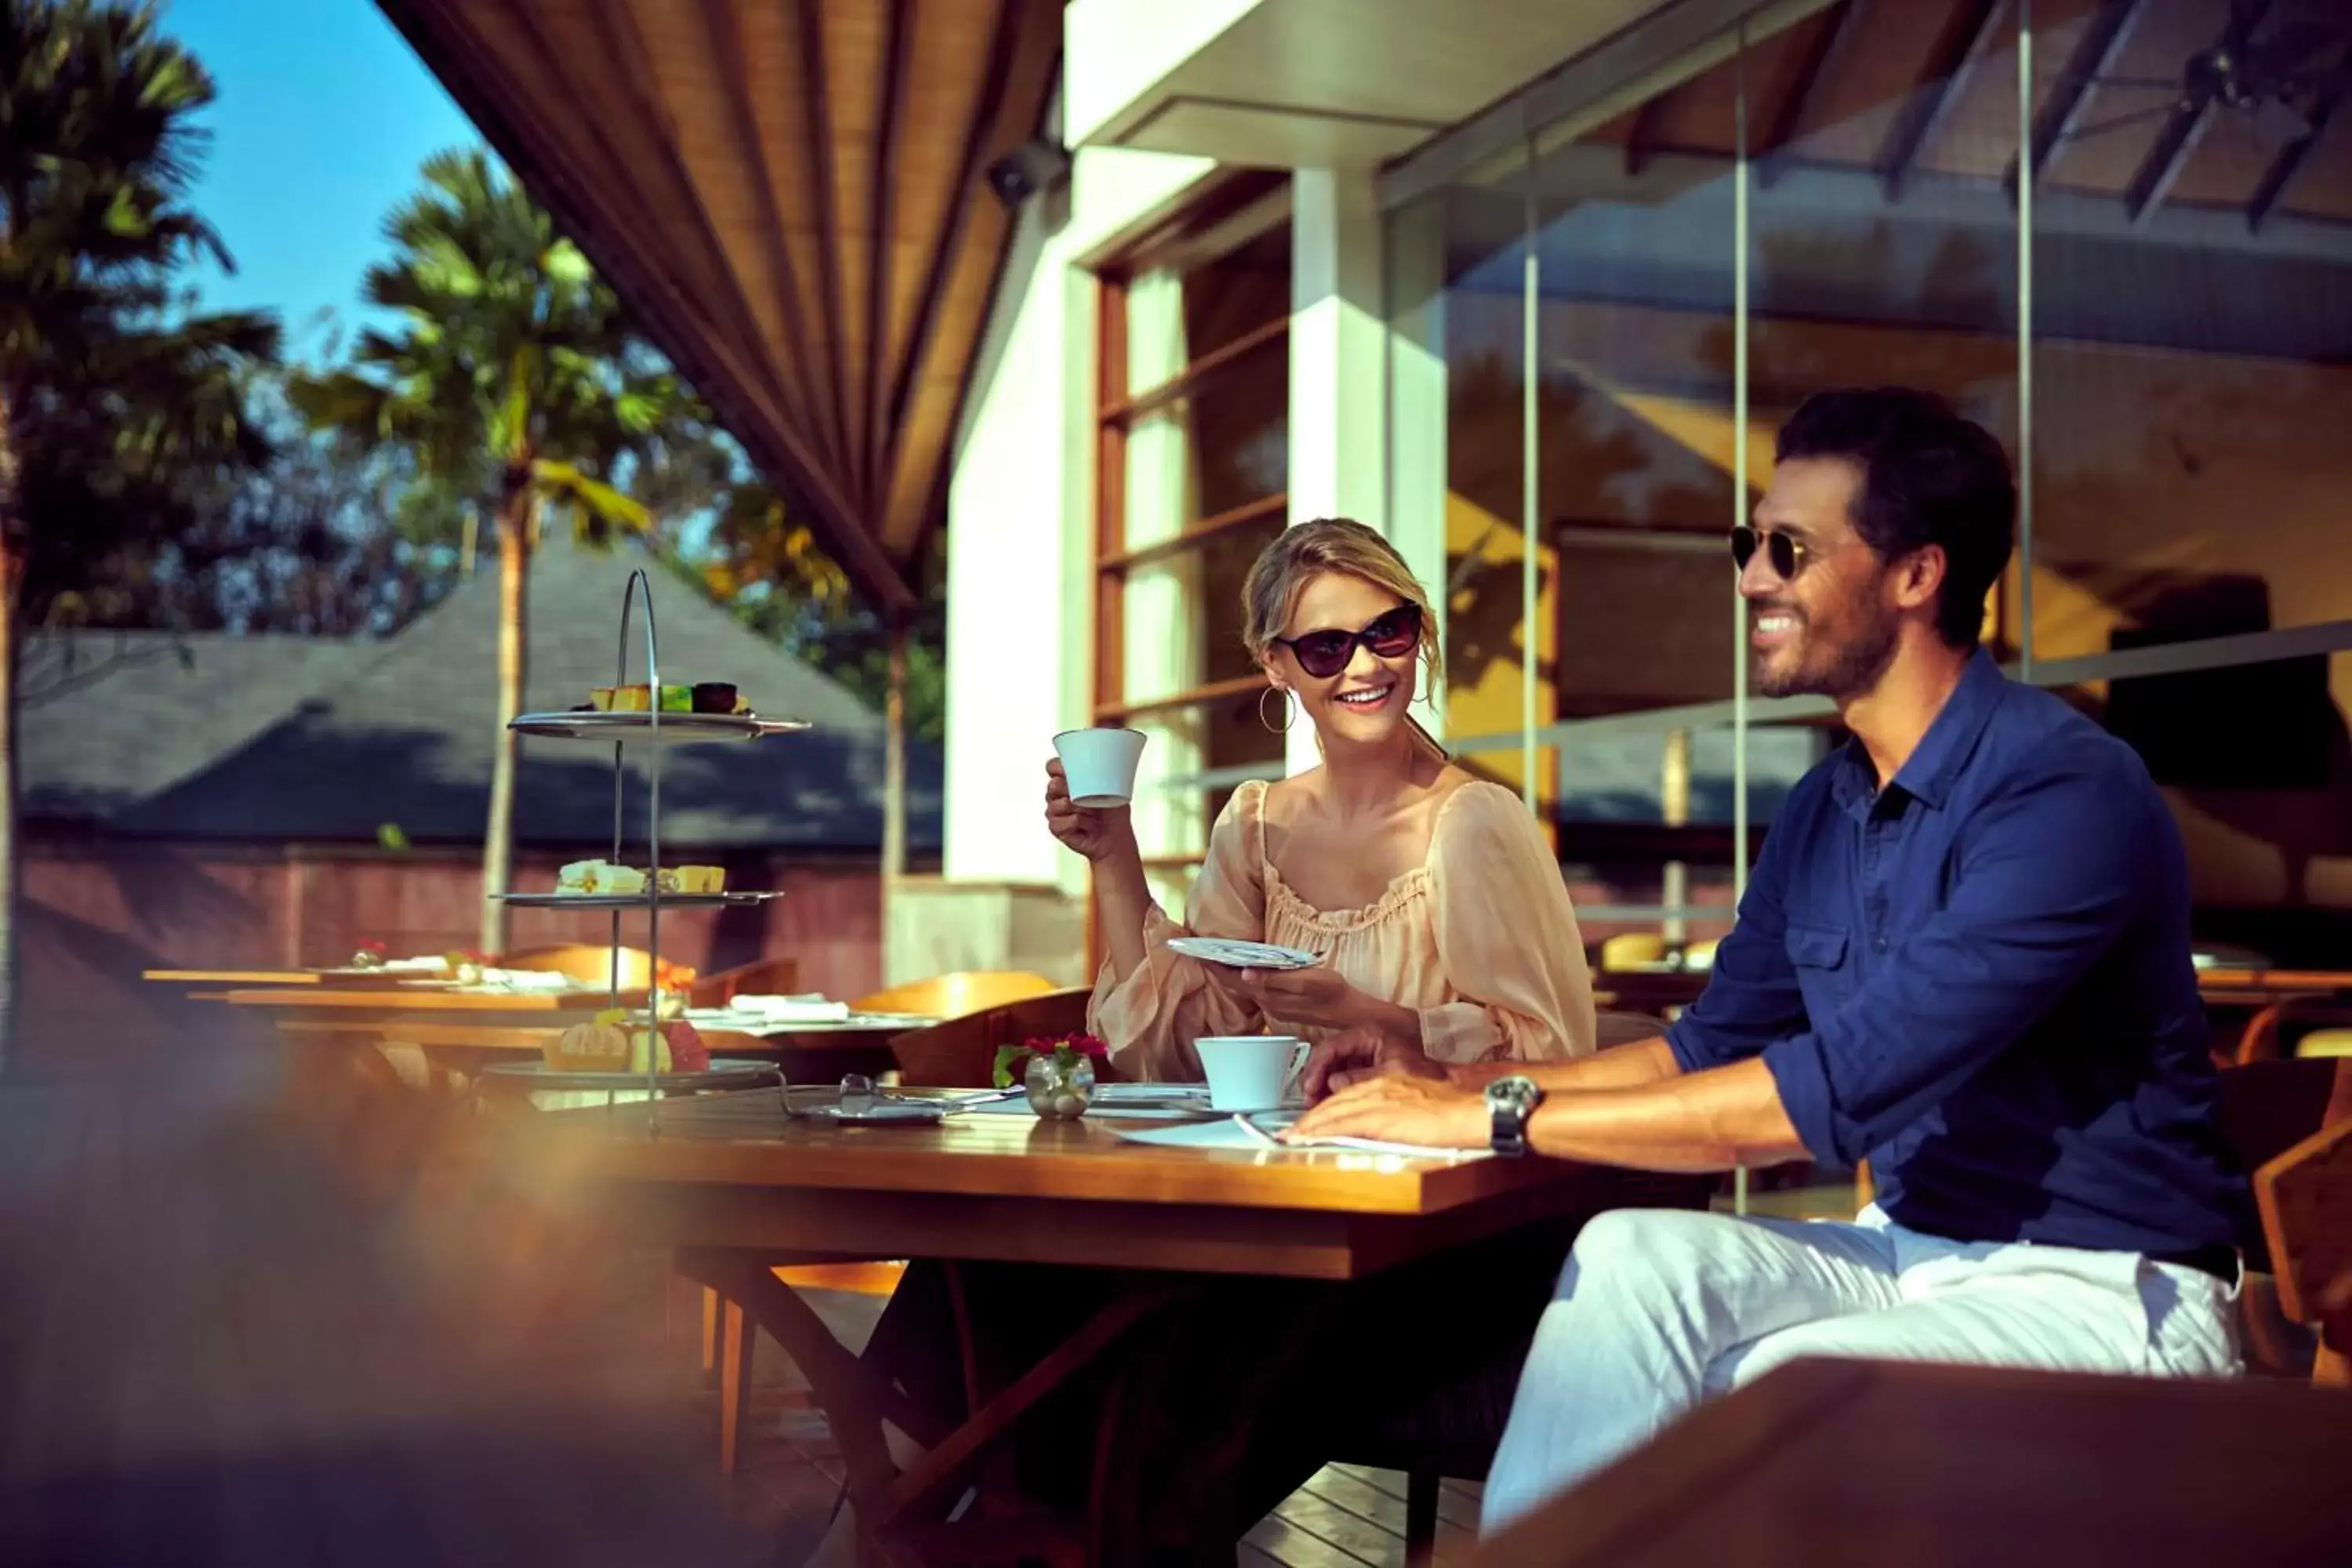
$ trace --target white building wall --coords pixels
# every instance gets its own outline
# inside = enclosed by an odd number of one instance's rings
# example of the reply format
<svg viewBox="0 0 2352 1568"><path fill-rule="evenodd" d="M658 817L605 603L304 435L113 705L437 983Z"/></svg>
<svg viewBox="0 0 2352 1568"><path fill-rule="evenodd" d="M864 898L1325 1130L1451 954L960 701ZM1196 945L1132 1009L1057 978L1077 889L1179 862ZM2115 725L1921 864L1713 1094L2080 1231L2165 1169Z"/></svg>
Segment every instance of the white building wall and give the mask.
<svg viewBox="0 0 2352 1568"><path fill-rule="evenodd" d="M1065 140L1073 146L1082 142L1259 5L1261 0L1068 0L1064 15L1066 104Z"/></svg>
<svg viewBox="0 0 2352 1568"><path fill-rule="evenodd" d="M1207 160L1109 149L1079 149L1066 199L1037 199L1025 207L967 409L949 493L945 780L943 873L949 881L1050 883L1083 894L1084 868L1045 833L1042 819L1043 769L1055 732L1087 722L1091 673L1091 531L1094 525L1095 374L1097 284L1077 262L1211 171Z"/></svg>

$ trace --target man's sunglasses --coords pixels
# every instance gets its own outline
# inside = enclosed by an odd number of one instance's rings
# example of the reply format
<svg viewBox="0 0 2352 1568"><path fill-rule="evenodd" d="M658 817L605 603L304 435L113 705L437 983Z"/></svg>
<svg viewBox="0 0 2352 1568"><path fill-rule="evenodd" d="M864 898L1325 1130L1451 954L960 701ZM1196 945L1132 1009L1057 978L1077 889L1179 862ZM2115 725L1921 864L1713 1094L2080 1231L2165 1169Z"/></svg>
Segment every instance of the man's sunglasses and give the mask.
<svg viewBox="0 0 2352 1568"><path fill-rule="evenodd" d="M1760 546L1775 574L1783 580L1793 579L1811 560L1812 552L1808 547L1786 534L1738 524L1730 531L1730 549L1737 569L1744 571Z"/></svg>
<svg viewBox="0 0 2352 1568"><path fill-rule="evenodd" d="M1331 679L1345 671L1360 644L1383 659L1405 656L1420 647L1423 617L1420 605L1408 603L1384 614L1358 631L1316 630L1294 638L1276 637L1272 641L1289 649L1306 673L1317 679Z"/></svg>

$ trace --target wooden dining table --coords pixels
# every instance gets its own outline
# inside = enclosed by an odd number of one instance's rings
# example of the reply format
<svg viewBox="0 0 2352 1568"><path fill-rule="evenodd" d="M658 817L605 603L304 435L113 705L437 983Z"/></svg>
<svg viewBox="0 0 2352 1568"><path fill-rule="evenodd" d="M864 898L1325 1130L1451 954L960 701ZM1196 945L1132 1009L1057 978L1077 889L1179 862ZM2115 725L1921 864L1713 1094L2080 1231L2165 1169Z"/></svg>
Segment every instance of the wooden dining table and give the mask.
<svg viewBox="0 0 2352 1568"><path fill-rule="evenodd" d="M191 998L247 1010L268 1020L285 1039L364 1053L396 1046L420 1051L433 1068L464 1082L487 1062L538 1052L566 1027L593 1020L617 1003L609 986L587 986L557 991L499 991L432 984L353 984L340 976L322 985L313 971L306 981L249 984L228 983L224 990L191 990ZM896 1066L888 1042L923 1021L901 1016L852 1016L840 1020L811 1021L742 1030L704 1027L701 1032L714 1057L776 1062L793 1079L836 1082L846 1073L879 1074ZM648 993L638 987L619 992L617 1005L644 1006ZM220 972L167 971L176 984L217 984L215 980L180 978Z"/></svg>
<svg viewBox="0 0 2352 1568"><path fill-rule="evenodd" d="M2311 995L2352 995L2352 971L2304 969L2211 967L2199 971L2200 995L2210 1005L2261 1006L2286 997Z"/></svg>
<svg viewBox="0 0 2352 1568"><path fill-rule="evenodd" d="M2343 1489L2352 1471L2352 1398L2292 1383L2147 1378L1829 1359L1794 1362L1696 1412L1490 1541L1471 1561L1475 1568L1874 1568L1892 1563L1913 1568L2074 1568L2114 1563L2138 1568L2212 1568L2216 1563L2312 1568L2352 1563L2352 1516Z"/></svg>
<svg viewBox="0 0 2352 1568"><path fill-rule="evenodd" d="M1568 1163L1368 1152L1174 1148L1129 1142L1107 1119L1053 1123L1024 1115L957 1113L932 1126L848 1126L787 1115L773 1089L481 1122L467 1129L483 1175L548 1203L595 1213L601 1235L670 1247L677 1268L738 1305L782 1345L804 1374L842 1451L861 1534L915 1562L1039 1550L1066 1562L1139 1561L1148 1526L1139 1478L1119 1457L1129 1437L1114 1413L1164 1367L1153 1361L1166 1316L1198 1311L1208 1281L1236 1278L1348 1281L1590 1203L1597 1173ZM1059 1265L1098 1270L1111 1288L1040 1363L983 1388L967 1421L944 1430L837 1340L774 1270L781 1264L877 1258ZM944 1511L974 1477L1003 1476L989 1461L1037 1404L1083 1373L1111 1379L1084 1519L1048 1515L1007 1498L949 1523ZM922 1457L902 1470L881 1436L886 1418L923 1444ZM1232 1390L1236 1431L1253 1415L1248 1388Z"/></svg>

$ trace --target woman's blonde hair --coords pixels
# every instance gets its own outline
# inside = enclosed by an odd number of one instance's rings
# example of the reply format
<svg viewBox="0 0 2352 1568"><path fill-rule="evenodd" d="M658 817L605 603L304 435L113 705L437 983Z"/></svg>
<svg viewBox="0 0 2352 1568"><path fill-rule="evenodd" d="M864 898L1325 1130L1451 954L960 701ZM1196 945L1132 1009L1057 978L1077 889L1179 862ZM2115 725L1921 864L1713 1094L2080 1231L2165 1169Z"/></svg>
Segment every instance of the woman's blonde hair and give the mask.
<svg viewBox="0 0 2352 1568"><path fill-rule="evenodd" d="M1419 659L1423 669L1422 693L1433 693L1440 668L1436 617L1426 592L1395 548L1371 528L1348 518L1324 518L1296 524L1285 530L1254 562L1242 585L1244 646L1261 666L1270 668L1276 642L1289 621L1305 589L1317 577L1334 572L1355 576L1420 607L1423 612ZM1444 749L1410 715L1405 721L1431 752L1443 758Z"/></svg>

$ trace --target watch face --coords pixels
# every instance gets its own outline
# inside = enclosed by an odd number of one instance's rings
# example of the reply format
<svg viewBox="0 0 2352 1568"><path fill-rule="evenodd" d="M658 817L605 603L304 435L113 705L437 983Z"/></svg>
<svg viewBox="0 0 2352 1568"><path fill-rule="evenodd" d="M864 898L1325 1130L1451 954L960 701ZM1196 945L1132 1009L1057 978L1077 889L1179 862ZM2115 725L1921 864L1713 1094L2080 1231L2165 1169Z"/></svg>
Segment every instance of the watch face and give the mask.
<svg viewBox="0 0 2352 1568"><path fill-rule="evenodd" d="M1533 1104L1537 1088L1532 1079L1518 1074L1493 1080L1486 1089L1486 1097L1490 1106L1506 1106L1523 1111Z"/></svg>

